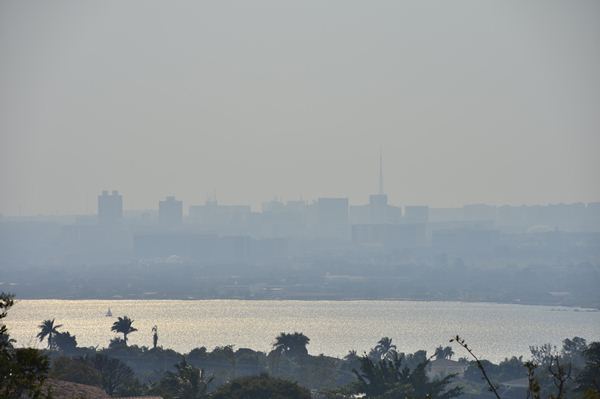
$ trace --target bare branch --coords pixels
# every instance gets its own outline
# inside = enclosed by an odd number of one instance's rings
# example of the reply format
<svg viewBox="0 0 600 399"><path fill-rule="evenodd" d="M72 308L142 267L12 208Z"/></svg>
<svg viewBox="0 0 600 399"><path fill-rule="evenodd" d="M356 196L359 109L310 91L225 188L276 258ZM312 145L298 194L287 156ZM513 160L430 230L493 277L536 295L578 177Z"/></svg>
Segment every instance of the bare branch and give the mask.
<svg viewBox="0 0 600 399"><path fill-rule="evenodd" d="M468 346L465 341L465 340L461 338L457 335L456 337L450 340L451 343L455 341L461 346L475 359L476 363L487 383L491 392L493 392L497 399L501 399L498 393L496 388L489 378L483 366L483 365L479 359Z"/></svg>

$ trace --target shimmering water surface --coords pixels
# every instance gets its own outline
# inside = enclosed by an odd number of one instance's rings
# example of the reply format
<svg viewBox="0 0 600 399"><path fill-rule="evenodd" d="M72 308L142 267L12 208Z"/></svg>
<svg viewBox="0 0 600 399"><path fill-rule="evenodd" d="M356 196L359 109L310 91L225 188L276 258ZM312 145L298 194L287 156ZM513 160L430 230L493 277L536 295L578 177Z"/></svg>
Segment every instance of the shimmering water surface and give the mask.
<svg viewBox="0 0 600 399"><path fill-rule="evenodd" d="M352 348L360 353L369 349L383 336L392 337L399 350L409 353L423 348L431 352L438 344L446 345L450 337L460 333L478 353L491 360L498 361L507 356L529 354L528 346L549 342L558 346L565 337L581 336L589 340L600 340L600 312L581 309L555 307L477 303L394 301L277 301L201 300L187 301L163 300L19 300L5 321L20 346L44 346L36 341L37 325L44 319L55 318L57 323L63 324L62 330L75 334L79 345L105 347L115 334L109 330L115 318L105 317L108 307L115 316L127 315L135 320L134 325L139 331L130 335L130 343L151 346L151 327L156 324L159 329L159 345L184 352L200 346L212 347L233 344L237 348L243 347L266 351L280 332L302 331L311 339L309 353L343 356ZM459 348L454 348L458 355L463 355Z"/></svg>

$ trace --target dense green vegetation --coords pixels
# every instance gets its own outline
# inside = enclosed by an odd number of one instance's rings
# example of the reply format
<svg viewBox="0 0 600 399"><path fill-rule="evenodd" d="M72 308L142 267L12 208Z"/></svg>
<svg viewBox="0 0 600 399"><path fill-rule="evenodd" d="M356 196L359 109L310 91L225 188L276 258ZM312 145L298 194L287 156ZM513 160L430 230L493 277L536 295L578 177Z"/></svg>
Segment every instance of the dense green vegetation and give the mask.
<svg viewBox="0 0 600 399"><path fill-rule="evenodd" d="M310 399L311 395L310 391L301 387L297 384L287 380L271 377L266 374L262 374L258 376L243 377L236 379L220 387L212 396L213 399L261 399L265 398L276 399Z"/></svg>
<svg viewBox="0 0 600 399"><path fill-rule="evenodd" d="M26 395L33 398L42 398L46 396L42 391L42 385L48 372L49 366L48 358L38 350L27 348L18 349L14 347L15 340L11 339L8 330L4 324L0 324L0 398L20 398ZM0 321L7 316L7 312L14 304L13 296L5 293L0 293Z"/></svg>
<svg viewBox="0 0 600 399"><path fill-rule="evenodd" d="M123 338L116 337L103 349L77 347L77 339L52 319L41 322L38 339L48 341L46 350L16 349L5 326L0 326L0 397L18 398L25 394L29 397L45 397L43 382L47 378L97 386L112 396L157 395L167 398L211 399L236 398L305 398L334 399L352 398L361 395L366 398L379 399L519 398L600 398L600 342L587 343L583 338L564 339L562 348L545 345L531 348L531 359L513 357L496 364L478 358L474 350L459 336L451 340L455 346L438 346L431 357L423 350L412 353L401 353L389 337L384 337L367 353L360 355L352 350L342 359L322 355L314 356L308 353L309 338L300 332L282 333L276 337L271 351L267 353L228 345L209 350L204 347L196 348L184 355L158 345L158 328L154 329L153 347L127 345L127 335L136 331L133 320L123 315L112 325L112 332L123 334ZM12 296L2 294L0 302L0 320L12 305ZM455 351L468 356L454 360Z"/></svg>

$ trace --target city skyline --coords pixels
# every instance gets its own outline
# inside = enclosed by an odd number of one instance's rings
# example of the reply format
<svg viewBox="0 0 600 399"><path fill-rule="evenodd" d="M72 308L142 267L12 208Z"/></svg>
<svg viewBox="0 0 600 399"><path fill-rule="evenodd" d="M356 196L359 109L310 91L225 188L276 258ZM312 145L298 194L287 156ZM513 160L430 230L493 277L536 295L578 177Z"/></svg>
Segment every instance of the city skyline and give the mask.
<svg viewBox="0 0 600 399"><path fill-rule="evenodd" d="M308 206L317 203L319 199L338 198L348 200L349 206L361 206L369 203L369 197L380 195L377 189L378 194L372 194L366 193L356 200L344 195L332 196L319 196L308 198L303 196L288 198L277 196L265 198L257 203L252 203L241 200L226 201L215 195L215 191L208 193L202 198L187 199L172 193L168 193L158 197L144 200L149 206L136 207L129 204L127 198L127 193L120 190L110 189L98 191L92 195L86 196L85 203L80 212L66 212L54 211L34 213L25 213L22 208L15 213L0 213L0 217L29 217L62 216L92 215L98 213L97 196L105 192L115 192L124 197L123 204L123 213L131 212L154 211L158 212L160 203L173 198L183 203L183 215L188 216L190 207L213 203L228 206L248 206L252 212L262 212L265 205L275 202L284 204L295 203L303 203ZM526 203L522 202L510 203L479 202L473 201L448 205L431 203L403 203L392 198L389 202L390 205L402 207L424 206L435 209L459 209L467 206L482 205L494 207L526 207L568 205L587 205L600 203L600 199L585 201L530 202ZM385 192L384 197L389 197Z"/></svg>
<svg viewBox="0 0 600 399"><path fill-rule="evenodd" d="M277 203L286 204L301 203L306 206L315 205L322 199L342 199L347 201L349 207L358 207L380 203L386 206L397 207L401 210L408 207L428 207L442 209L458 209L462 207L483 205L493 207L519 207L523 206L528 207L562 205L599 205L600 200L564 202L510 203L468 202L451 206L433 206L429 203L402 203L395 201L388 203L388 196L384 188L384 166L383 153L380 148L378 162L377 189L372 191L377 194L366 194L366 203L363 198L354 201L346 195L325 196L321 195L311 198L305 198L301 195L296 198L283 198L276 195L269 199L266 198L257 203L250 203L239 200L231 202L219 201L216 188L212 193L206 193L204 201L198 200L190 202L178 197L172 193L161 197L155 205L144 208L124 207L123 192L113 189L109 190L103 189L98 197L98 204L96 208L90 207L89 198L86 197L85 211L80 213L61 213L57 212L48 214L43 213L27 215L22 213L21 208L18 215L4 215L0 212L0 216L58 216L83 215L97 213L99 217L103 210L99 199L106 196L109 201L117 199L112 197L118 197L119 214L117 218L121 218L123 212L149 211L159 211L163 206L171 208L173 213L172 205L180 209L181 216L189 216L190 212L182 211L209 204L231 206L240 206L247 207L250 212L263 212L268 204ZM108 212L114 213L115 209ZM114 215L109 218L115 219Z"/></svg>
<svg viewBox="0 0 600 399"><path fill-rule="evenodd" d="M421 2L375 4L309 1L294 5L262 0L252 5L189 2L173 8L158 2L105 3L104 7L60 1L47 4L3 2L0 14L0 52L5 55L0 71L0 213L7 215L27 214L82 213L93 209L98 190L114 187L126 193L128 209L154 208L156 199L172 194L197 203L215 190L222 203L248 203L257 208L263 200L276 196L289 199L345 196L358 204L377 191L378 148L384 153L388 198L399 203L457 206L466 203L520 204L590 202L600 200L597 172L600 168L599 149L600 60L598 2L535 2L525 5L518 1L429 5Z"/></svg>

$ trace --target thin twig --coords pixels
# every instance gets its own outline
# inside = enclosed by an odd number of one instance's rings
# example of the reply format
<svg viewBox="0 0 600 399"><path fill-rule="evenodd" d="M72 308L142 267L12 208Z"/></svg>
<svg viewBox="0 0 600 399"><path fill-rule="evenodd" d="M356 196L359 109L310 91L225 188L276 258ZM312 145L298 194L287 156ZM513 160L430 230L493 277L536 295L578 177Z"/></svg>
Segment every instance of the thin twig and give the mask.
<svg viewBox="0 0 600 399"><path fill-rule="evenodd" d="M489 378L483 366L483 365L479 359L467 345L464 339L462 339L458 335L449 341L451 342L455 341L467 351L475 360L477 365L485 379L491 391L493 392L497 399L501 399L494 385Z"/></svg>

